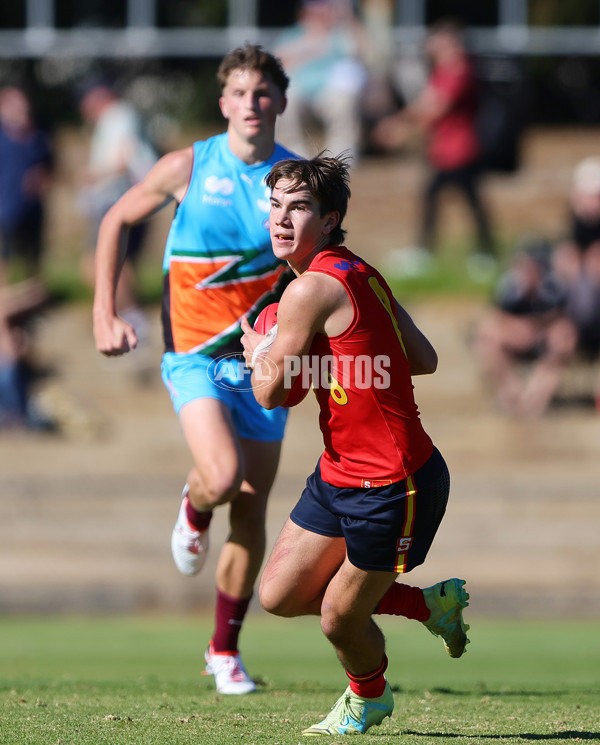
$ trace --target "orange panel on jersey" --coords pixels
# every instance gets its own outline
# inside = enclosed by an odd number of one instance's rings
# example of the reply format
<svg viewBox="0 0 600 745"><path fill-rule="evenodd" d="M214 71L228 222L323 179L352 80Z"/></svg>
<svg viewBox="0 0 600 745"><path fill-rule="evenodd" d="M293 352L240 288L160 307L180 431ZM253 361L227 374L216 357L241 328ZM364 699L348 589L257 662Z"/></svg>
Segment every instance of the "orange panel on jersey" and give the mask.
<svg viewBox="0 0 600 745"><path fill-rule="evenodd" d="M216 262L172 261L170 267L170 290L171 296L170 319L175 352L187 352L216 339L229 331L238 324L240 318L249 311L261 296L269 292L273 285L273 278L284 270L280 267L257 279L231 279L227 285L218 285L218 277L214 289L208 284L203 287L198 287L230 262Z"/></svg>

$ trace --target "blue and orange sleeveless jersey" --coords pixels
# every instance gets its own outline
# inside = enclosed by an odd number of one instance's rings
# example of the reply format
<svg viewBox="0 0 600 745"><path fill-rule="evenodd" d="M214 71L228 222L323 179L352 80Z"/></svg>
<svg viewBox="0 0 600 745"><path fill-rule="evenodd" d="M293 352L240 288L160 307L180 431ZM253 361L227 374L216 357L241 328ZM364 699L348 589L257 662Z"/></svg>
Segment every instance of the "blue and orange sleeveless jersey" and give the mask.
<svg viewBox="0 0 600 745"><path fill-rule="evenodd" d="M162 316L165 348L169 352L200 353L212 356L241 352L240 318L246 314L251 324L263 307L277 300L291 276L286 264L275 257L272 251L268 227L270 192L264 180L273 165L280 160L297 156L277 144L270 160L248 166L231 153L225 133L193 144L194 159L191 177L186 194L176 210L167 239L163 265L164 286Z"/></svg>
<svg viewBox="0 0 600 745"><path fill-rule="evenodd" d="M387 485L404 479L415 473L430 457L433 451L433 442L423 428L415 401L410 369L396 317L392 292L383 278L376 270L345 248L332 246L317 254L306 271L325 273L338 279L344 286L354 308L354 318L347 330L334 338L317 333L309 352L320 360L320 384L314 385L320 408L320 426L324 439L325 449L320 462L322 479L335 486L364 488ZM329 360L325 368L322 360Z"/></svg>

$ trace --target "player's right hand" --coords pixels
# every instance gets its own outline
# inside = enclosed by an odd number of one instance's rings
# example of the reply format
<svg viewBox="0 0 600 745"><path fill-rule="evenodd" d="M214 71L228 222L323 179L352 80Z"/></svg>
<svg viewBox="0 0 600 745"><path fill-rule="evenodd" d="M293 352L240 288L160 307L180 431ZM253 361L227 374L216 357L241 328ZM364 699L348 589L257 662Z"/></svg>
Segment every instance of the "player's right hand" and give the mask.
<svg viewBox="0 0 600 745"><path fill-rule="evenodd" d="M134 327L117 316L107 319L94 319L94 334L97 350L105 356L120 356L134 349L137 345L138 341Z"/></svg>
<svg viewBox="0 0 600 745"><path fill-rule="evenodd" d="M258 344L264 337L253 329L245 316L241 318L241 330L243 331L243 335L241 338L241 342L244 349L244 355L246 366L250 369L252 369L252 362L254 350Z"/></svg>

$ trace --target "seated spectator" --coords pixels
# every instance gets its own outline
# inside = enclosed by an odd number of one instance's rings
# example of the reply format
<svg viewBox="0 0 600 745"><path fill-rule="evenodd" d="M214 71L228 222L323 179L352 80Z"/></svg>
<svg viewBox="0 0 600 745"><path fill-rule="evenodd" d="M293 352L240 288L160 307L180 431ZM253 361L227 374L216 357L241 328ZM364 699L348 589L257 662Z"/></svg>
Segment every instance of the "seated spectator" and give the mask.
<svg viewBox="0 0 600 745"><path fill-rule="evenodd" d="M498 405L502 411L516 416L535 417L542 415L548 408L563 378L566 367L574 358L578 341L577 328L565 312L567 296L551 269L552 250L549 244L535 237L527 237L518 242L512 264L499 281L493 309L482 320L475 332L474 349L480 361L484 374L495 390ZM521 368L525 362L530 363L529 370L525 374Z"/></svg>
<svg viewBox="0 0 600 745"><path fill-rule="evenodd" d="M600 353L600 157L589 157L580 162L574 171L570 199L570 229L567 238L558 244L555 250L553 265L554 272L564 288L567 297L566 304L567 313L578 328L578 350L583 357L591 361L596 359Z"/></svg>

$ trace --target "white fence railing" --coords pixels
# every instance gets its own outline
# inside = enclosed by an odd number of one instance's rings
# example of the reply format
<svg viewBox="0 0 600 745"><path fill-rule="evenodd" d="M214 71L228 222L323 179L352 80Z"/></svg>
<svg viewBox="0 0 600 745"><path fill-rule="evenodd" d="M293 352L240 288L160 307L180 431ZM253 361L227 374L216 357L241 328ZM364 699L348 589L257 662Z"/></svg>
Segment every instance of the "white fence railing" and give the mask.
<svg viewBox="0 0 600 745"><path fill-rule="evenodd" d="M125 28L83 28L61 29L55 26L55 0L25 0L25 29L0 29L0 58L41 58L49 56L76 57L219 57L246 40L262 44L267 48L280 29L258 28L259 0L227 0L227 27L157 28L157 0L125 0L124 9ZM468 35L471 48L478 53L534 55L600 55L600 26L562 27L535 27L527 25L529 0L497 0L498 26L471 28ZM398 55L419 45L425 35L426 0L395 0L396 25L393 32L394 51Z"/></svg>

